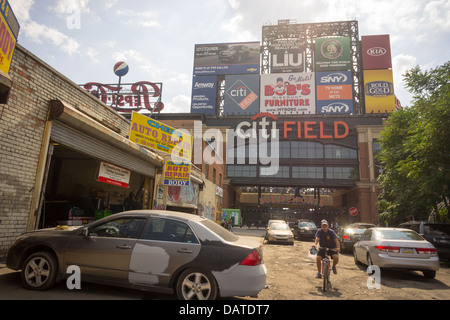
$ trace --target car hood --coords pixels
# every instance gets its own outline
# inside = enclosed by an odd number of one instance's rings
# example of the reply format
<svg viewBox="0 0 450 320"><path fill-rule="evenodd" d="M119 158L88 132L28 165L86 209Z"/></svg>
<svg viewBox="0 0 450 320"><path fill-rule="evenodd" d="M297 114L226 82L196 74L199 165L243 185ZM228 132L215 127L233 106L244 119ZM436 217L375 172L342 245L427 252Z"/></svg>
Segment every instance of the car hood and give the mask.
<svg viewBox="0 0 450 320"><path fill-rule="evenodd" d="M287 230L270 230L269 232L276 235L291 235L292 233L291 231Z"/></svg>
<svg viewBox="0 0 450 320"><path fill-rule="evenodd" d="M59 227L48 228L35 230L24 233L22 236L26 236L45 235L51 234L53 235L57 234L74 232L80 228L82 227L80 226L57 226Z"/></svg>

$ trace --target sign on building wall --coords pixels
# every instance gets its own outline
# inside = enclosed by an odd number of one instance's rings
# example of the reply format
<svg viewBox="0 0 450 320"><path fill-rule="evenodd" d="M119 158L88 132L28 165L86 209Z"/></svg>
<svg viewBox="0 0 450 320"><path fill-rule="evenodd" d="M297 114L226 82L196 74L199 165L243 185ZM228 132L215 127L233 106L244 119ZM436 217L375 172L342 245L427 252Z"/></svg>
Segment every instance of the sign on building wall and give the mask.
<svg viewBox="0 0 450 320"><path fill-rule="evenodd" d="M193 76L192 94L191 109L191 113L202 113L206 115L215 115L216 111L216 104L217 82L217 76Z"/></svg>
<svg viewBox="0 0 450 320"><path fill-rule="evenodd" d="M195 45L194 66L194 75L208 75L231 74L260 74L260 42L243 42L241 43L229 43L207 44L201 44Z"/></svg>
<svg viewBox="0 0 450 320"><path fill-rule="evenodd" d="M192 153L192 136L141 114L133 112L131 122L129 139L133 142L150 148L156 150L164 152L190 162Z"/></svg>
<svg viewBox="0 0 450 320"><path fill-rule="evenodd" d="M351 69L350 41L349 37L324 37L315 39L315 72L326 71L332 71L337 70L342 71Z"/></svg>
<svg viewBox="0 0 450 320"><path fill-rule="evenodd" d="M282 114L316 114L315 81L314 73L286 73L284 74L275 74L261 75L261 87L260 92L261 96L260 105L260 112L265 113L270 113L275 115Z"/></svg>
<svg viewBox="0 0 450 320"><path fill-rule="evenodd" d="M179 186L189 186L190 182L190 177L191 163L176 163L172 161L166 161L165 163L163 177L164 175L164 179L163 185Z"/></svg>
<svg viewBox="0 0 450 320"><path fill-rule="evenodd" d="M228 75L225 79L224 115L253 115L259 113L260 94L259 91L259 75Z"/></svg>
<svg viewBox="0 0 450 320"><path fill-rule="evenodd" d="M9 72L16 44L19 31L19 27L18 22L7 0L2 0L0 8L1 13L0 16L0 70L6 74L10 73Z"/></svg>
<svg viewBox="0 0 450 320"><path fill-rule="evenodd" d="M366 113L391 113L395 111L395 99L393 83L393 77L392 70L364 70L364 89L365 99Z"/></svg>
<svg viewBox="0 0 450 320"><path fill-rule="evenodd" d="M346 114L353 113L353 91L352 93L353 85L352 76L350 71L336 71L332 72L317 72L316 75L317 114Z"/></svg>

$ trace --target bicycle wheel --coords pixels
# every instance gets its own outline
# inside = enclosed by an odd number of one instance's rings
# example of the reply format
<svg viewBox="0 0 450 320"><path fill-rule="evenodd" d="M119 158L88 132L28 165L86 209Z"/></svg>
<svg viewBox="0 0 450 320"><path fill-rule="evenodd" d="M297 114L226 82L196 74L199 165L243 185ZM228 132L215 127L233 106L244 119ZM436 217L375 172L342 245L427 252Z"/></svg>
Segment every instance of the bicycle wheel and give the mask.
<svg viewBox="0 0 450 320"><path fill-rule="evenodd" d="M327 291L329 279L329 263L325 262L323 265L323 274L322 272L323 278L323 290L324 292Z"/></svg>

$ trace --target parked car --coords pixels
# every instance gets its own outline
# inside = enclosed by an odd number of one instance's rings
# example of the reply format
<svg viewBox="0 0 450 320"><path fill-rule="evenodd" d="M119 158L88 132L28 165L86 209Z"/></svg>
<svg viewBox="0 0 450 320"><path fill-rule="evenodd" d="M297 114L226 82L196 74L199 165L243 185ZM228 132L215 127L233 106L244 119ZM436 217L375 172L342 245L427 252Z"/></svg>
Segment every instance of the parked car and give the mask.
<svg viewBox="0 0 450 320"><path fill-rule="evenodd" d="M307 240L314 239L316 233L318 229L316 225L312 220L305 219L301 219L297 221L295 230L293 231L296 231L296 235L298 239Z"/></svg>
<svg viewBox="0 0 450 320"><path fill-rule="evenodd" d="M450 261L450 224L444 223L436 223L419 221L417 222L409 222L400 224L399 227L404 228L412 229L418 233L426 240L432 243L437 250L440 260L445 260Z"/></svg>
<svg viewBox="0 0 450 320"><path fill-rule="evenodd" d="M267 232L268 234L267 238L268 242L281 242L286 243L292 245L294 244L294 235L291 229L287 223L274 223L268 228Z"/></svg>
<svg viewBox="0 0 450 320"><path fill-rule="evenodd" d="M341 250L343 252L352 252L354 244L359 240L366 229L371 228L376 226L374 224L366 223L353 223L339 230L337 234L339 238Z"/></svg>
<svg viewBox="0 0 450 320"><path fill-rule="evenodd" d="M222 61L231 61L239 63L249 58L250 56L250 49L248 46L244 45L234 45L232 46L231 46L227 49L219 52L219 60Z"/></svg>
<svg viewBox="0 0 450 320"><path fill-rule="evenodd" d="M422 238L419 234L412 230L399 228L377 228L367 229L364 233L360 240L355 244L353 249L354 259L356 264L376 265L382 268L389 268L415 270L422 271L425 277L433 280L439 267L439 260L436 248L429 242Z"/></svg>
<svg viewBox="0 0 450 320"><path fill-rule="evenodd" d="M270 227L273 223L286 223L286 221L284 220L269 220L267 224L266 229L265 240L268 240L268 231Z"/></svg>
<svg viewBox="0 0 450 320"><path fill-rule="evenodd" d="M19 237L10 249L7 256L7 266L14 270L22 270L22 282L25 288L36 290L45 290L53 286L55 282L69 276L66 272L68 266L75 265L80 268L82 281L121 286L132 288L167 293L175 293L179 299L213 299L217 297L240 296L255 296L265 287L267 270L262 259L261 244L237 236L210 220L191 214L167 211L139 210L115 214L99 220L84 227L67 227L39 230L26 233Z"/></svg>

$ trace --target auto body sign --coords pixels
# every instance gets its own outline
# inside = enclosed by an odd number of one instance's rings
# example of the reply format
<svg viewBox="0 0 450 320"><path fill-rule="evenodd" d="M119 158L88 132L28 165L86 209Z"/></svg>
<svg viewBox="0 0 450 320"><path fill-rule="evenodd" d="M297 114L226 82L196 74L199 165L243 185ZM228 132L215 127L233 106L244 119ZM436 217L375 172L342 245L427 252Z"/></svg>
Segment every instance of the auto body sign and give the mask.
<svg viewBox="0 0 450 320"><path fill-rule="evenodd" d="M190 179L190 175L191 163L176 163L172 161L166 161L164 169L164 185L181 186L189 186Z"/></svg>
<svg viewBox="0 0 450 320"><path fill-rule="evenodd" d="M273 74L261 75L261 88L260 93L261 97L260 108L260 113L283 114L316 114L315 93L315 78L314 73L287 73L285 74Z"/></svg>

